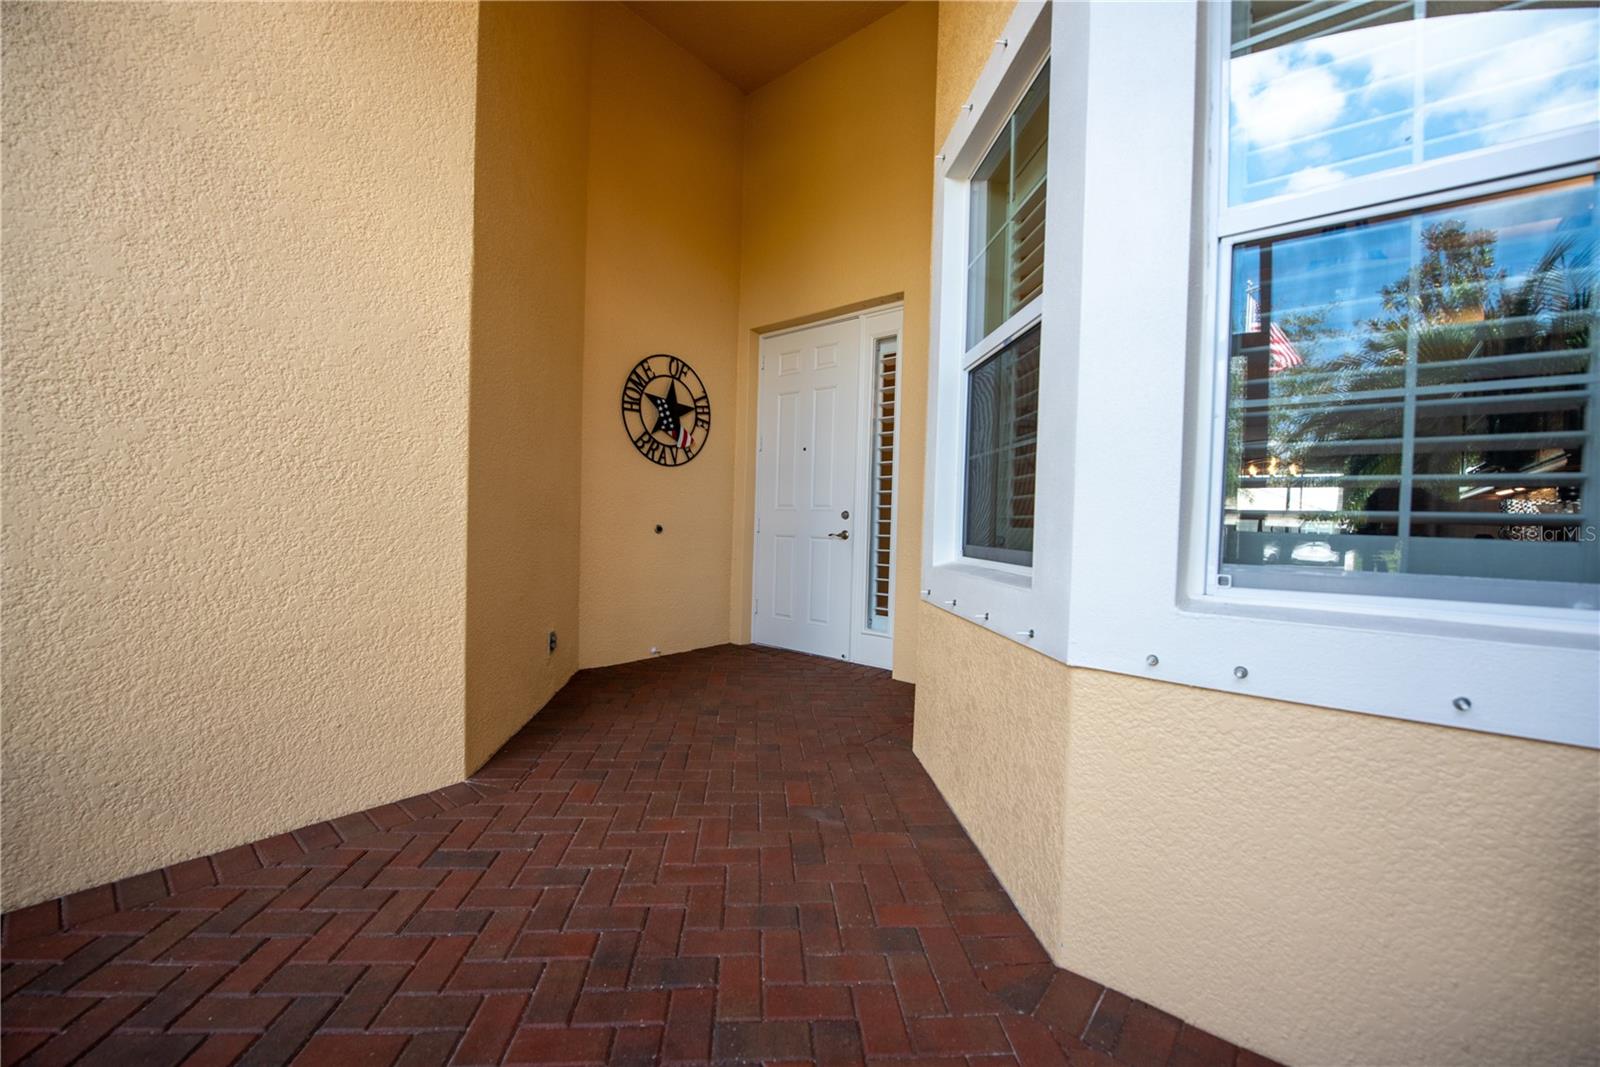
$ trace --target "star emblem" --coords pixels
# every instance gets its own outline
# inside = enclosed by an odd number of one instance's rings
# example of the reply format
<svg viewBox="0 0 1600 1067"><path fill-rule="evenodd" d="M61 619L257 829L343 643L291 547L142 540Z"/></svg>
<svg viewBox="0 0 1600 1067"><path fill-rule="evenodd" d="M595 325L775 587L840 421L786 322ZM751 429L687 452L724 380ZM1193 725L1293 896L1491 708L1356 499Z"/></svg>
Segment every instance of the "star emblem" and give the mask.
<svg viewBox="0 0 1600 1067"><path fill-rule="evenodd" d="M657 414L653 432L676 438L679 432L681 416L694 410L693 406L684 404L679 401L675 382L669 382L669 388L666 394L661 396L647 394L655 407Z"/></svg>

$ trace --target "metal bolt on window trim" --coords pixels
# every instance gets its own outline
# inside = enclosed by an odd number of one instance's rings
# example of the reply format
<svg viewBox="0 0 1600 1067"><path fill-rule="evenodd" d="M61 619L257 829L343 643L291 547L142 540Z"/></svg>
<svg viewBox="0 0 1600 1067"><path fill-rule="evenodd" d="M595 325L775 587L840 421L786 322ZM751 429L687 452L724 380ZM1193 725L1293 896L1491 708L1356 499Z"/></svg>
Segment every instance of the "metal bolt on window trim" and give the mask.
<svg viewBox="0 0 1600 1067"><path fill-rule="evenodd" d="M1233 668L1233 674L1236 679L1242 680L1248 677L1248 669L1241 665Z"/></svg>
<svg viewBox="0 0 1600 1067"><path fill-rule="evenodd" d="M953 607L957 606L958 600L954 598L947 600L941 602L947 605Z"/></svg>
<svg viewBox="0 0 1600 1067"><path fill-rule="evenodd" d="M1030 640L1034 639L1035 635L1035 629L1030 628L1022 631L1015 631L1014 636L1023 637Z"/></svg>
<svg viewBox="0 0 1600 1067"><path fill-rule="evenodd" d="M974 614L971 616L974 620L983 621L988 621L990 617L989 611Z"/></svg>
<svg viewBox="0 0 1600 1067"><path fill-rule="evenodd" d="M1452 701L1452 705L1455 710L1462 713L1469 712L1472 708L1472 702L1468 697L1462 696L1458 696Z"/></svg>
<svg viewBox="0 0 1600 1067"><path fill-rule="evenodd" d="M1145 662L1147 666L1152 667L1158 666L1160 661L1157 655L1152 653L1147 655L1145 658Z"/></svg>

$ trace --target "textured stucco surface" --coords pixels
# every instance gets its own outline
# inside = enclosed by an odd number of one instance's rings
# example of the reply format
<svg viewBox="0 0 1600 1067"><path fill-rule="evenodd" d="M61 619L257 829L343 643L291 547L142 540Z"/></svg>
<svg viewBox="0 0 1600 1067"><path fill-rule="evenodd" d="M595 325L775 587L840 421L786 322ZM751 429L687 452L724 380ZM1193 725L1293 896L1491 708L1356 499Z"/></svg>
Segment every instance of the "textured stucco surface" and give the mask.
<svg viewBox="0 0 1600 1067"><path fill-rule="evenodd" d="M1296 1064L1563 1064L1596 1062L1600 1028L1600 753L1069 668L936 608L921 605L915 751L1057 962L1262 1053ZM941 140L995 44L1011 4L940 4L938 127Z"/></svg>
<svg viewBox="0 0 1600 1067"><path fill-rule="evenodd" d="M1070 692L1061 683L1061 665L1014 642L973 640L974 626L925 604L918 607L919 661L913 749L992 867L1032 929L1052 953L1059 953Z"/></svg>
<svg viewBox="0 0 1600 1067"><path fill-rule="evenodd" d="M1289 704L1067 667L924 604L914 749L1056 962L1284 1062L1311 1064L1591 1064L1600 1045L1600 912L1600 753Z"/></svg>
<svg viewBox="0 0 1600 1067"><path fill-rule="evenodd" d="M959 112L959 108L967 99L1015 7L1014 0L942 0L938 5L937 45L938 69L935 111L935 146L942 146Z"/></svg>
<svg viewBox="0 0 1600 1067"><path fill-rule="evenodd" d="M937 10L933 4L913 3L901 7L748 96L744 117L743 216L739 326L739 411L729 623L735 640L748 640L750 628L756 398L760 327L810 317L896 293L905 294L900 372L894 676L914 681L917 594L921 553L922 452L928 340L932 178L928 139L931 135Z"/></svg>
<svg viewBox="0 0 1600 1067"><path fill-rule="evenodd" d="M733 369L738 301L740 95L735 88L621 4L594 5L596 48L593 60L588 185L588 248L582 408L582 507L579 652L582 667L644 659L653 645L666 654L728 641L730 507L736 404ZM676 468L657 467L635 451L620 421L620 391L629 371L642 357L659 352L677 355L691 364L707 387L712 407L711 433L694 461Z"/></svg>
<svg viewBox="0 0 1600 1067"><path fill-rule="evenodd" d="M1059 962L1285 1062L1312 1064L1594 1064L1600 1054L1600 752L1282 703L1096 672L1055 668L1071 708Z"/></svg>
<svg viewBox="0 0 1600 1067"><path fill-rule="evenodd" d="M464 5L124 5L4 4L4 905L5 909L450 783L461 771L468 360L476 7Z"/></svg>
<svg viewBox="0 0 1600 1067"><path fill-rule="evenodd" d="M590 14L582 3L509 4L493 3L480 6L476 131L467 559L465 771L474 772L566 682L578 664L579 492L587 170ZM558 633L557 651L548 652L548 633Z"/></svg>

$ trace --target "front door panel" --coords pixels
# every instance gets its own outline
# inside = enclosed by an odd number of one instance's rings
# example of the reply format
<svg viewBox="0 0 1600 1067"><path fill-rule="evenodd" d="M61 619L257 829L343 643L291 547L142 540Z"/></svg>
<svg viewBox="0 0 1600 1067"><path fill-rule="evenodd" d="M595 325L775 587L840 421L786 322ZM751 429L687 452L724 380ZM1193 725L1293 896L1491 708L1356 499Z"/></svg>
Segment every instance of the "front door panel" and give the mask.
<svg viewBox="0 0 1600 1067"><path fill-rule="evenodd" d="M757 462L755 581L752 639L759 642L836 658L850 658L854 520L846 516L856 506L861 323L855 319L762 339Z"/></svg>

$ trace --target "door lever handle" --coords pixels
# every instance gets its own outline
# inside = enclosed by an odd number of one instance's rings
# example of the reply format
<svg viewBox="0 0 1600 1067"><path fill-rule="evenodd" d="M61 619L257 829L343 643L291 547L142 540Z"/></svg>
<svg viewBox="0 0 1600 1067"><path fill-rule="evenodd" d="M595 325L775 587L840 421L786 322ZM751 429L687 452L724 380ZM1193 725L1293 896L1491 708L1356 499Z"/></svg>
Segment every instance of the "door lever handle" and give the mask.
<svg viewBox="0 0 1600 1067"><path fill-rule="evenodd" d="M827 535L829 538L841 540L849 540L849 530L846 529L835 533L831 533Z"/></svg>

